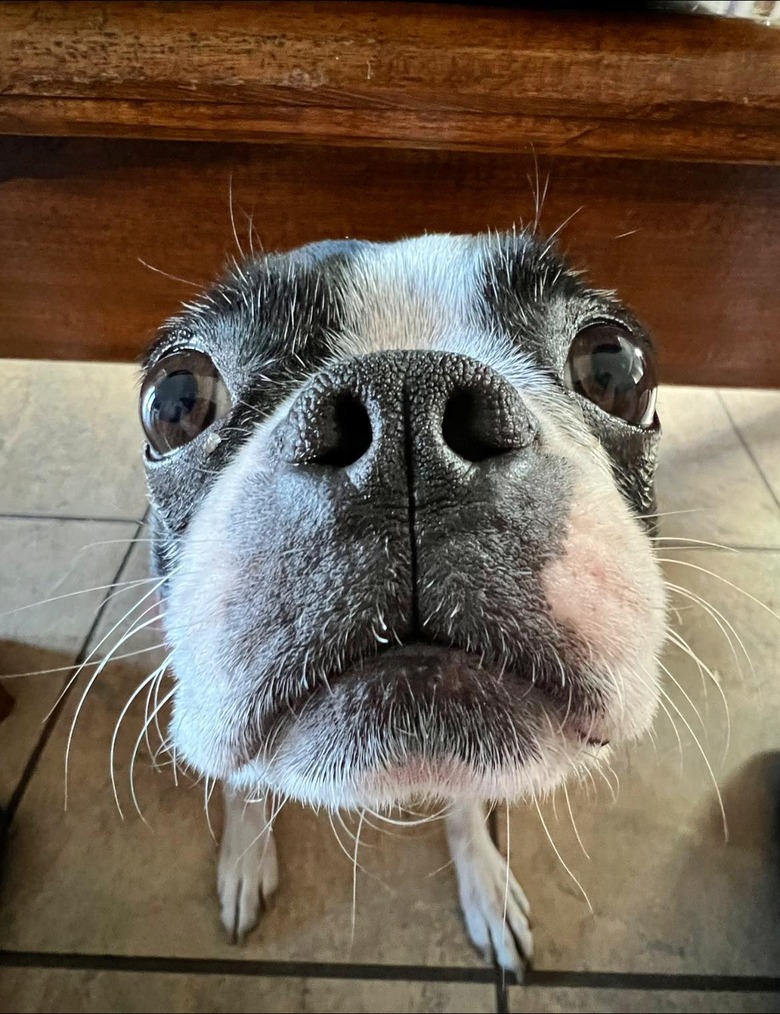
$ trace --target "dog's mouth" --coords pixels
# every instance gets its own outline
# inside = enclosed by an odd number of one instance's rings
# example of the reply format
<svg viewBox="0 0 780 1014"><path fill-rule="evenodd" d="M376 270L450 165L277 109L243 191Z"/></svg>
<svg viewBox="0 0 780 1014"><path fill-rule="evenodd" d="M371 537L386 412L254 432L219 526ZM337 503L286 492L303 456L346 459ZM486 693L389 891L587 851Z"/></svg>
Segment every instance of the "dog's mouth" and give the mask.
<svg viewBox="0 0 780 1014"><path fill-rule="evenodd" d="M343 656L339 665L311 674L306 687L293 697L288 697L278 709L274 719L285 713L292 718L299 718L323 701L360 692L375 701L389 703L406 697L409 702L439 699L441 706L448 701L470 701L476 703L488 693L495 682L511 682L520 693L527 693L534 681L520 678L505 665L499 668L487 662L486 657L452 644L447 644L419 635L407 638L387 638L386 642L369 651L356 650Z"/></svg>
<svg viewBox="0 0 780 1014"><path fill-rule="evenodd" d="M326 695L332 697L360 686L375 699L387 703L409 698L409 703L430 701L433 707L490 705L497 690L510 694L519 701L533 693L548 695L551 711L559 712L564 707L560 722L560 730L593 747L608 746L608 740L597 737L585 727L587 718L579 713L591 711L571 686L567 694L565 675L561 675L561 686L551 690L548 681L540 680L532 664L526 667L497 662L480 653L419 635L410 638L389 641L370 653L358 653L339 668L319 678L294 698L285 701L284 710L292 717L299 717Z"/></svg>
<svg viewBox="0 0 780 1014"><path fill-rule="evenodd" d="M453 791L453 786L479 781L487 785L495 772L541 763L552 740L572 755L585 750L592 755L609 743L598 735L597 703L577 692L573 683L555 693L530 662L526 667L500 663L465 648L417 638L381 646L378 651L353 657L342 667L310 682L306 689L276 709L260 737L261 749L269 774L273 768L294 774L298 786L305 781L359 784L377 799L398 797L399 793Z"/></svg>

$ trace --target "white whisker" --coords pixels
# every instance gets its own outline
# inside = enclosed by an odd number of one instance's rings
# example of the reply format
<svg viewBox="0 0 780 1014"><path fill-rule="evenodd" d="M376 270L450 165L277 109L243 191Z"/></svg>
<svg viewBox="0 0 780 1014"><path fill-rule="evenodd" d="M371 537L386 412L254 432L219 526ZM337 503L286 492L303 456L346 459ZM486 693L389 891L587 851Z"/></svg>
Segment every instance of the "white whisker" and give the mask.
<svg viewBox="0 0 780 1014"><path fill-rule="evenodd" d="M510 879L511 874L510 869L511 842L510 833L510 818L509 803L505 801L505 823L506 845L505 870L504 898L502 919L503 923L503 943L506 947L508 932L507 916Z"/></svg>
<svg viewBox="0 0 780 1014"><path fill-rule="evenodd" d="M144 723L141 731L136 740L132 751L129 772L129 778L131 798L137 813L145 825L149 826L147 821L142 812L138 801L135 789L134 778L135 764L140 744L145 735L149 724L155 716L151 715ZM160 704L160 708L173 697L176 688L172 688ZM153 674L153 683L159 681L164 674L165 668L158 673Z"/></svg>
<svg viewBox="0 0 780 1014"><path fill-rule="evenodd" d="M538 815L546 836L558 860L572 881L576 886L582 895L591 913L595 914L589 898L582 885L563 858L552 837L545 821L539 805L538 799L534 798L534 804Z"/></svg>
<svg viewBox="0 0 780 1014"><path fill-rule="evenodd" d="M162 276L174 281L180 282L198 290L202 290L204 286L192 281L169 273L148 263L140 257L136 257L138 262L149 270Z"/></svg>
<svg viewBox="0 0 780 1014"><path fill-rule="evenodd" d="M731 736L731 718L727 699L720 682L712 671L693 651L685 640L675 632L669 631L669 635L675 645L686 654L708 675L718 691L723 704L726 721L726 739L723 758L724 762L730 746ZM665 666L659 661L660 665L678 687L691 705L698 717L704 729L704 722L690 699L682 687Z"/></svg>
<svg viewBox="0 0 780 1014"><path fill-rule="evenodd" d="M729 645L737 666L740 677L742 679L742 668L739 657L727 629L733 635L746 659L751 670L751 674L755 679L755 669L750 655L746 648L744 643L738 632L727 618L709 602L697 593L667 581L666 585L672 591L686 598L702 608L720 628Z"/></svg>
<svg viewBox="0 0 780 1014"><path fill-rule="evenodd" d="M1 674L0 679L7 680L51 674L69 672L79 667L79 663L73 663L69 665L19 673ZM156 651L165 646L165 641L158 644L116 655L112 653L109 658L110 663L129 658L152 651ZM102 665L104 659L81 663L84 669L94 666Z"/></svg>
<svg viewBox="0 0 780 1014"><path fill-rule="evenodd" d="M714 578L724 583L736 591L745 596L765 610L775 619L780 620L780 615L760 600L748 592L727 579L710 570L689 562L667 558L658 558L659 562L679 565L688 567L701 572Z"/></svg>
<svg viewBox="0 0 780 1014"><path fill-rule="evenodd" d="M137 579L121 582L113 582L99 586L92 587L58 595L49 598L15 607L0 613L0 618L12 615L33 608L74 597L100 591L104 591L113 588L118 589L111 594L105 597L103 602L123 592L158 579L153 577L147 579ZM123 542L127 540L116 540Z"/></svg>
<svg viewBox="0 0 780 1014"><path fill-rule="evenodd" d="M567 786L564 781L563 787L567 808L574 833L581 850L587 859L590 860L590 856L585 848L575 821Z"/></svg>
<svg viewBox="0 0 780 1014"><path fill-rule="evenodd" d="M669 695L661 688L661 692L674 710L683 722L694 741L703 759L713 784L715 791L721 815L724 835L724 839L727 843L729 837L727 820L721 792L719 787L709 760L697 736L683 714L675 704Z"/></svg>
<svg viewBox="0 0 780 1014"><path fill-rule="evenodd" d="M207 826L210 836L215 843L218 841L212 824L210 812L210 803L214 788L217 783L216 779L211 779L211 785L209 788L209 777L204 778L204 807Z"/></svg>
<svg viewBox="0 0 780 1014"><path fill-rule="evenodd" d="M124 813L120 804L116 782L114 760L116 744L121 725L132 704L149 682L154 681L170 660L170 655L160 667L142 680L127 700L116 722L112 735L109 754L109 766L111 783L117 808L121 818L124 819Z"/></svg>
<svg viewBox="0 0 780 1014"><path fill-rule="evenodd" d="M651 542L679 543L682 542L694 546L720 549L733 553L739 553L743 552L739 548L719 543L707 541L689 537L671 536L649 536ZM685 547L673 545L667 545L662 548L669 549L684 549Z"/></svg>
<svg viewBox="0 0 780 1014"><path fill-rule="evenodd" d="M271 813L263 827L260 831L236 858L235 862L237 867L243 858L266 833L272 826L286 802L286 797L281 797L278 804L274 809L273 804L276 797L275 792L271 801ZM247 799L247 803L251 803L254 805L260 805L261 799Z"/></svg>
<svg viewBox="0 0 780 1014"><path fill-rule="evenodd" d="M677 679L673 675L667 666L658 659L658 665L677 688L683 696L691 708L703 730L706 732L706 726L703 718L701 714L691 698Z"/></svg>
<svg viewBox="0 0 780 1014"><path fill-rule="evenodd" d="M89 679L76 707L67 738L65 757L65 769L64 776L65 780L64 799L65 808L67 809L68 791L68 778L69 764L72 742L76 726L84 704L91 689L111 659L111 653L103 660ZM142 624L135 624L130 631L124 634L116 644L114 648L119 646L140 630L158 621L159 616L153 616ZM83 669L83 664L75 672L58 698L55 708L63 698ZM155 602L140 614L139 619L159 604ZM103 637L91 654L95 652L104 639ZM116 629L117 623L109 633ZM122 623L127 614L120 621Z"/></svg>
<svg viewBox="0 0 780 1014"><path fill-rule="evenodd" d="M229 178L229 190L228 194L229 200L229 209L230 219L233 235L237 248L242 259L247 259L239 239L236 227L234 212L233 189L233 179L231 174Z"/></svg>
<svg viewBox="0 0 780 1014"><path fill-rule="evenodd" d="M365 811L363 811L359 819L358 826L355 838L355 845L353 857L352 899L351 921L350 950L354 945L356 918L357 871L358 869L358 855L360 835L362 829Z"/></svg>

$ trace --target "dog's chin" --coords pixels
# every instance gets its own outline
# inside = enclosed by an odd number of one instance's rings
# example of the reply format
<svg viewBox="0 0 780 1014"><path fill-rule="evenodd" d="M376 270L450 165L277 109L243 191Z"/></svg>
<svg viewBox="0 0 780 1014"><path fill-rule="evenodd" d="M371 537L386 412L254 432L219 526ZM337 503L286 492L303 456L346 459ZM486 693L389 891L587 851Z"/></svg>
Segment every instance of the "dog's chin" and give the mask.
<svg viewBox="0 0 780 1014"><path fill-rule="evenodd" d="M244 766L235 777L237 784L270 786L278 794L320 807L387 807L422 798L503 800L541 794L561 783L574 770L604 758L609 747L594 734L594 715L569 705L565 708L539 687L531 675L498 667L465 650L412 643L357 662L336 677L319 683L304 696L280 709L271 723L272 732L257 752L258 760Z"/></svg>

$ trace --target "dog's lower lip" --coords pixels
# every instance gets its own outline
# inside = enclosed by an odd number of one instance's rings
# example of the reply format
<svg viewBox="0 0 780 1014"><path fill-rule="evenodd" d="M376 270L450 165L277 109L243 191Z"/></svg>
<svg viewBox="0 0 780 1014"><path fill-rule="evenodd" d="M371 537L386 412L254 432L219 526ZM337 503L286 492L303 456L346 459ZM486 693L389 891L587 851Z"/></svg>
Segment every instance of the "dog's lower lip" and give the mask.
<svg viewBox="0 0 780 1014"><path fill-rule="evenodd" d="M311 702L339 692L340 684L365 676L367 683L391 683L400 677L408 687L411 680L433 681L443 690L442 697L446 697L447 689L456 694L463 690L468 694L477 689L468 682L479 672L484 673L485 685L493 684L517 693L516 700L522 700L523 694L535 691L547 694L544 687L518 669L468 650L460 645L427 639L423 637L391 640L374 652L354 656L338 669L317 680L293 699L288 698L280 708L276 716L301 714ZM606 740L600 740L578 727L569 701L566 711L571 720L566 722L571 735L592 746L599 747L608 745ZM550 697L551 707L557 711L557 703ZM469 672L465 684L461 678Z"/></svg>
<svg viewBox="0 0 780 1014"><path fill-rule="evenodd" d="M348 660L336 671L329 672L326 678L319 679L294 699L284 702L284 710L294 712L306 706L311 699L325 692L333 692L343 677L364 669L369 669L408 658L410 663L418 662L421 667L433 659L440 658L444 659L449 655L470 655L466 650L456 645L426 639L422 636L410 638L391 638L376 651L372 653L360 654ZM485 660L480 660L479 664L480 668Z"/></svg>

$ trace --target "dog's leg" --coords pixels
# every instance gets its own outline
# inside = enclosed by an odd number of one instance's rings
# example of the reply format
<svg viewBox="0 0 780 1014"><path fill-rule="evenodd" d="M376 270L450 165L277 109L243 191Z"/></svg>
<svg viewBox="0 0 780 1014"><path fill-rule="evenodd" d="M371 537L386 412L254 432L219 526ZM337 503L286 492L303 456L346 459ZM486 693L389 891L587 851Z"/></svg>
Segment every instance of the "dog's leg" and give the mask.
<svg viewBox="0 0 780 1014"><path fill-rule="evenodd" d="M446 818L446 833L456 872L460 901L469 935L473 943L489 961L494 954L499 965L507 970L522 974L524 963L532 958L532 937L528 920L529 906L527 899L489 835L483 807L477 802L455 802Z"/></svg>
<svg viewBox="0 0 780 1014"><path fill-rule="evenodd" d="M256 925L278 884L278 862L270 812L270 801L264 797L260 801L247 802L242 794L237 794L225 783L223 790L225 813L218 867L218 887L221 909L221 919L233 942L240 942Z"/></svg>

